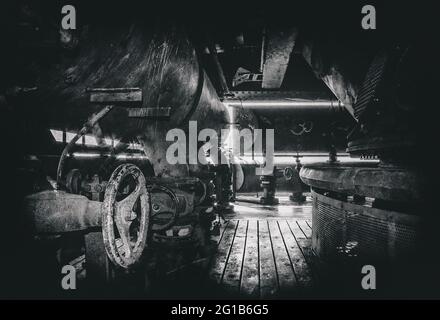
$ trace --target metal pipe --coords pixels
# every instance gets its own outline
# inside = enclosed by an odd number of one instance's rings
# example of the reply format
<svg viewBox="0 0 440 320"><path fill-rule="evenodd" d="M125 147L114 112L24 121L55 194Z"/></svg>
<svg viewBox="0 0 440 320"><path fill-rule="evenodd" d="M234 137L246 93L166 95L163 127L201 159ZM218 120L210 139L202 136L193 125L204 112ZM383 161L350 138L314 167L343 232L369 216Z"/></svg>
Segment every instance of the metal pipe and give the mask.
<svg viewBox="0 0 440 320"><path fill-rule="evenodd" d="M214 63L216 67L221 87L222 91L222 95L229 95L229 90L223 69L218 58L216 47L214 43L210 41L209 42L209 50Z"/></svg>
<svg viewBox="0 0 440 320"><path fill-rule="evenodd" d="M339 100L315 100L293 99L244 99L246 100L238 99L226 99L222 102L228 106L260 111L286 110L298 112L341 112L344 110L344 106Z"/></svg>
<svg viewBox="0 0 440 320"><path fill-rule="evenodd" d="M62 178L63 169L65 160L68 154L78 140L82 137L102 118L106 115L113 109L114 105L107 105L97 113L92 115L84 124L83 126L74 137L65 147L60 157L57 169L57 189L61 188L60 187L60 183Z"/></svg>
<svg viewBox="0 0 440 320"><path fill-rule="evenodd" d="M101 216L101 206L102 202L93 201L82 195L73 194L62 191L48 190L32 194L24 198L24 209L25 218L35 234L43 234L47 233L54 234L59 234L69 232L86 230L89 228L99 227L102 225Z"/></svg>
<svg viewBox="0 0 440 320"><path fill-rule="evenodd" d="M261 44L262 42L261 49L260 64L260 68L259 70L261 74L263 72L265 57L265 51L266 33L266 29L267 28L263 27L262 32L262 39Z"/></svg>

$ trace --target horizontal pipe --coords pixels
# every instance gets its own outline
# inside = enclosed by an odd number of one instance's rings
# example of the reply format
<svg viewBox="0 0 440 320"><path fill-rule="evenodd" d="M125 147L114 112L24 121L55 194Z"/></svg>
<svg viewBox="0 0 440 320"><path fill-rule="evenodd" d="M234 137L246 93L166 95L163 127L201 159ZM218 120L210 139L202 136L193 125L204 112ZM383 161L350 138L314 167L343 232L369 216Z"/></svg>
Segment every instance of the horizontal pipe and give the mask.
<svg viewBox="0 0 440 320"><path fill-rule="evenodd" d="M87 230L88 228L99 227L102 225L101 216L101 206L102 202L92 201L82 195L73 194L62 191L47 190L41 192L29 195L24 200L24 213L27 221L35 234L58 234L68 232Z"/></svg>
<svg viewBox="0 0 440 320"><path fill-rule="evenodd" d="M222 102L228 106L249 109L259 111L284 110L303 112L325 112L344 111L344 106L339 100L315 100L293 99L226 99Z"/></svg>
<svg viewBox="0 0 440 320"><path fill-rule="evenodd" d="M260 165L264 163L265 158L261 157L241 157L234 160L234 164L249 165ZM325 162L329 160L329 156L328 154L324 156L306 156L300 158L301 163L305 164ZM295 156L289 157L284 157L274 156L273 163L275 166L284 165L288 165L292 164L295 165L297 159ZM341 156L338 152L337 158L340 163L352 162L367 163L378 163L378 160L363 160L356 158L352 158L348 156Z"/></svg>

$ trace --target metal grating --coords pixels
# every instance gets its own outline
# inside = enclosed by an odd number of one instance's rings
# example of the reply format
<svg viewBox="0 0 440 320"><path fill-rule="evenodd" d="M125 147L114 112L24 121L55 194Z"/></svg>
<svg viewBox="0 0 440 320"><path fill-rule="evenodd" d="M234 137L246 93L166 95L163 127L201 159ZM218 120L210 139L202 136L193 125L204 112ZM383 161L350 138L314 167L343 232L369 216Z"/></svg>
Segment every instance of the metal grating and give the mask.
<svg viewBox="0 0 440 320"><path fill-rule="evenodd" d="M416 249L418 230L417 217L411 220L398 218L399 213L376 209L353 204L348 205L352 207L358 206L357 210L348 210L346 202L321 195L313 192L313 229L312 244L315 251L321 258L331 258L341 253L367 258L384 259L393 259L400 256L412 254ZM389 215L394 216L391 220ZM406 221L404 223L398 221Z"/></svg>
<svg viewBox="0 0 440 320"><path fill-rule="evenodd" d="M318 253L324 255L328 255L335 254L338 249L345 241L344 233L345 233L344 227L345 217L345 211L322 202L321 202L314 197L314 203L312 217L312 225L313 231L312 235L313 241L320 249Z"/></svg>
<svg viewBox="0 0 440 320"><path fill-rule="evenodd" d="M387 256L388 248L387 241L388 243L388 229L386 221L363 215L355 215L347 218L348 231L348 239L358 244L357 250L359 255L368 256Z"/></svg>
<svg viewBox="0 0 440 320"><path fill-rule="evenodd" d="M394 250L396 255L407 252L412 252L416 251L417 239L417 233L415 228L401 224L396 224L394 234L397 240L394 244Z"/></svg>

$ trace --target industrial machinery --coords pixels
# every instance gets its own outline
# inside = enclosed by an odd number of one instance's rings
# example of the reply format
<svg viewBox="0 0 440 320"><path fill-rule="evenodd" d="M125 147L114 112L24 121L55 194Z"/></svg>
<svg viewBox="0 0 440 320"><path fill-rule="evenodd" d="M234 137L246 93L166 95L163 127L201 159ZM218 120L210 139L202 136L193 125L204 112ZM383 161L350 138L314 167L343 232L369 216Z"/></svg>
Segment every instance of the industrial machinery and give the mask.
<svg viewBox="0 0 440 320"><path fill-rule="evenodd" d="M182 289L184 296L209 282L208 269L214 270L215 286L263 296L281 292L284 284L297 294L306 286L319 285L316 295L370 294L360 286L359 275L364 266L375 266L385 297L412 292L426 292L426 282L440 288L437 230L440 220L432 205L436 200L434 184L438 165L431 153L437 120L428 108L437 101L431 64L439 57L419 36L427 31L381 20L381 30L363 30L358 20L362 7L358 3L313 5L293 1L296 9L291 11L269 4L231 7L224 5L207 8L203 14L189 6L184 10L118 3L102 9L101 5L74 0L70 5L78 7L77 29L59 27L61 2L23 1L8 5L11 15L5 19L4 58L0 60L0 105L7 164L4 185L13 195L8 200L12 208L3 215L7 250L12 252L4 266L14 269L14 283L31 263L38 271L22 280L22 288L37 288L42 295L74 294L59 285L61 266L74 267L85 296L147 296ZM378 5L384 17L405 17L386 10ZM407 273L418 275L408 280Z"/></svg>
<svg viewBox="0 0 440 320"><path fill-rule="evenodd" d="M146 27L140 23L132 23L116 31L101 24L94 26L87 36L77 38L57 62L44 71L45 76L37 80L38 94L25 97L23 104L44 99L45 112L54 116L66 128L79 131L65 146L58 162L56 178L52 188L26 196L24 203L24 210L35 235L42 236L80 232L84 235L87 281L107 283L116 276L113 269L133 270L146 262L142 258L146 247L155 247L158 255L161 249L157 248L190 247L193 255L189 262L206 257L210 232L216 229L216 216L213 207L214 184L218 184L216 206L223 208L229 205L230 169L229 165L171 164L166 159L168 147L175 141L166 141L168 131L178 127L188 130L188 121L193 120L204 124L195 134L204 128L214 128L218 133L232 122L238 128L258 125L251 111L241 110L231 120L226 108L220 101L209 79L200 65L195 51L184 32L175 27L160 25ZM76 145L88 132L93 132L102 145L109 134L119 141L105 160L100 162L94 172L82 174L80 168L67 166ZM128 148L133 138L141 143L145 160L141 167L126 162L117 166L117 155ZM80 41L81 52L69 53ZM79 120L85 117L89 118L81 126ZM62 111L57 108L60 103L64 106ZM47 68L42 64L37 68Z"/></svg>
<svg viewBox="0 0 440 320"><path fill-rule="evenodd" d="M393 294L411 291L418 295L422 287L421 282L401 283L405 273L426 270L429 264L436 265L438 257L435 253L426 258L427 250L433 240L425 241L431 238L432 231L429 225L436 224L436 217L430 214L429 181L429 166L422 168L417 156L424 147L424 142L420 140L421 128L415 123L421 102L415 98L423 94L424 79L418 78L418 58L420 49L402 44L397 44L386 50L378 53L372 61L360 88L354 106L354 114L358 123L348 137L348 152L353 156L357 155L367 159L378 159L379 163L342 163L335 161L305 165L301 170L301 179L312 188L313 206L313 226L312 247L319 258L332 265L332 270L340 277L344 272L351 274L365 265L373 265L380 269L388 284L392 282ZM418 259L427 259L426 265ZM435 284L438 279L430 278Z"/></svg>

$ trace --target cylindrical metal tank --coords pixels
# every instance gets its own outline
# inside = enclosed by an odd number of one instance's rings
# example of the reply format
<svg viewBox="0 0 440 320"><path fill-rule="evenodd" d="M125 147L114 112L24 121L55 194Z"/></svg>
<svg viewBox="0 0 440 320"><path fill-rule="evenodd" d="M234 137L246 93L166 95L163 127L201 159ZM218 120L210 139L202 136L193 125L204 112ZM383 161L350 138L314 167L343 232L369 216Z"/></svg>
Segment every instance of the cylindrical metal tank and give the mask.
<svg viewBox="0 0 440 320"><path fill-rule="evenodd" d="M121 139L128 136L139 138L149 159L153 164L156 175L173 176L189 175L188 165L168 165L165 156L168 147L172 142L166 142L166 134L168 130L175 128L187 129L189 120L197 121L197 131L207 128L216 130L220 138L220 130L226 127L230 121L227 109L219 99L213 86L199 63L196 52L183 29L173 25L133 23L123 28L99 25L90 27L81 33L77 45L73 48L60 50L55 59L46 65L41 64L34 66L37 89L26 103L42 106L42 112L49 118L50 126L78 130L87 118L102 107L90 103L87 88L140 88L142 92L142 108L170 108L170 115L166 118L130 118L127 113L130 105L113 109L100 123L103 135ZM240 112L237 121L239 128L245 127L258 128L257 121L251 111Z"/></svg>

